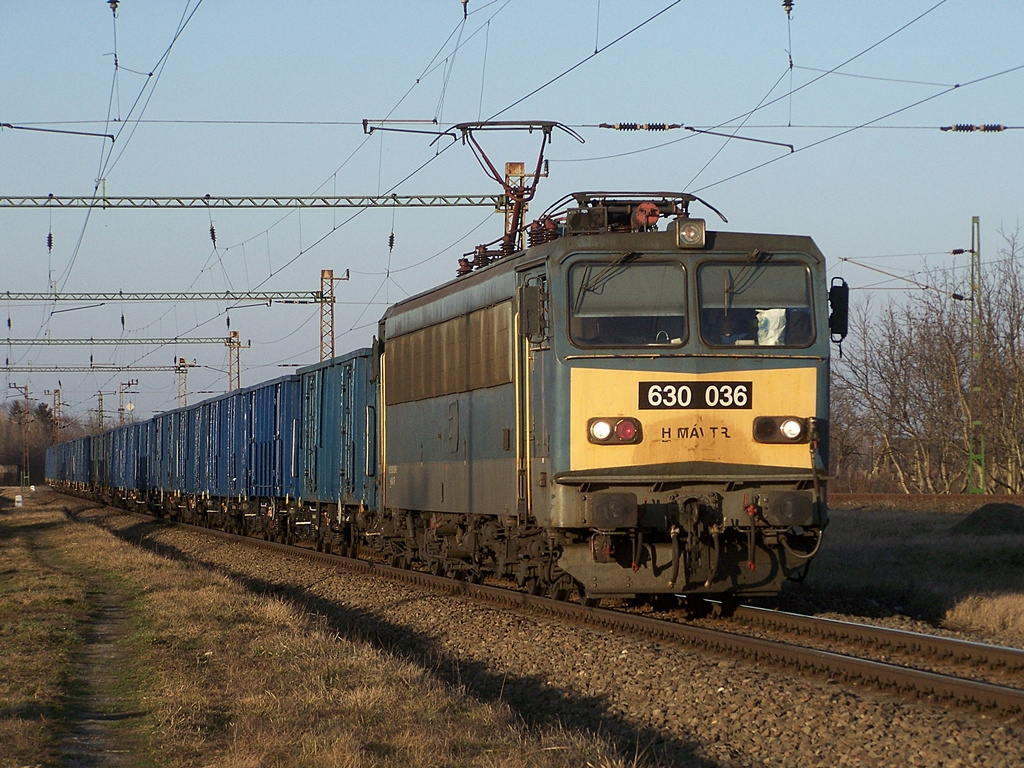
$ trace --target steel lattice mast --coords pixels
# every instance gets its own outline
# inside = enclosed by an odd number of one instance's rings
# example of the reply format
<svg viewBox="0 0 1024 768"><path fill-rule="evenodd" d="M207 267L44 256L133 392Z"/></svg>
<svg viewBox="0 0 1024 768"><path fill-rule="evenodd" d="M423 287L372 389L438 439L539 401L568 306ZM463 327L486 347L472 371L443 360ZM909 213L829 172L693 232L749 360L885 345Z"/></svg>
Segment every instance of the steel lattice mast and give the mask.
<svg viewBox="0 0 1024 768"><path fill-rule="evenodd" d="M972 494L982 494L986 492L985 445L982 417L983 401L981 382L982 348L984 341L982 337L982 315L981 298L982 284L980 250L980 218L976 216L972 218L971 257L971 315L970 338L970 434L968 480L968 492Z"/></svg>

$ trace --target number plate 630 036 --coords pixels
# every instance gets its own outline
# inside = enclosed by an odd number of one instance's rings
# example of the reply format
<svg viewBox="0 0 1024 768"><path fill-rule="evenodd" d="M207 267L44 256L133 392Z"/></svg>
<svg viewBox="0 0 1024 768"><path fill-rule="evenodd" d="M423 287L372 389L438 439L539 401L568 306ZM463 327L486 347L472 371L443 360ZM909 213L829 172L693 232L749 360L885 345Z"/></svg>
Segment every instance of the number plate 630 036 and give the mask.
<svg viewBox="0 0 1024 768"><path fill-rule="evenodd" d="M639 382L639 410L659 409L750 409L752 405L752 382L730 382L692 381L690 382Z"/></svg>

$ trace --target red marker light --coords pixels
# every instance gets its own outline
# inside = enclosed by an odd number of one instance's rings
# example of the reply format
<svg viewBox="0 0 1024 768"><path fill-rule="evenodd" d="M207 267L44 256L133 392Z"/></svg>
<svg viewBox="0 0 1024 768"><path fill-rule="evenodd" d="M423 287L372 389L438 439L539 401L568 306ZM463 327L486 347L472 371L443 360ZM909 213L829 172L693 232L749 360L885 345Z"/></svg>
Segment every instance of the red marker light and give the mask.
<svg viewBox="0 0 1024 768"><path fill-rule="evenodd" d="M615 427L616 437L623 442L630 442L634 440L636 436L637 430L636 424L632 420L625 419L618 422Z"/></svg>

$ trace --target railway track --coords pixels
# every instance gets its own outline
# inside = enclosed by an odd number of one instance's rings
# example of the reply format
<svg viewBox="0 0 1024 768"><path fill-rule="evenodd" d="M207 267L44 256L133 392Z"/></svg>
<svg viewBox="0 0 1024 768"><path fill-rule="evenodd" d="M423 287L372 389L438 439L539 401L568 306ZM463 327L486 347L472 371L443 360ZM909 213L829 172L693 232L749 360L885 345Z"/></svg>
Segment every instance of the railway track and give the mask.
<svg viewBox="0 0 1024 768"><path fill-rule="evenodd" d="M903 665L919 664L935 672L954 674L964 667L974 669L978 677L990 682L1024 688L1024 650L937 635L883 627L869 624L788 613L741 605L732 615L735 620L781 634L805 638L810 642L828 643L833 650L837 648L873 654L880 660Z"/></svg>
<svg viewBox="0 0 1024 768"><path fill-rule="evenodd" d="M354 559L181 523L169 523L198 529L214 536L418 586L459 595L580 624L800 672L916 698L943 705L967 708L1011 718L1024 717L1024 651L951 638L740 606L734 613L729 629L628 612L564 602L486 584L474 584L360 559ZM738 631L737 624L749 624L776 634L772 638ZM842 652L813 646L812 642L840 647ZM149 516L118 510L150 520ZM889 658L900 654L899 664Z"/></svg>

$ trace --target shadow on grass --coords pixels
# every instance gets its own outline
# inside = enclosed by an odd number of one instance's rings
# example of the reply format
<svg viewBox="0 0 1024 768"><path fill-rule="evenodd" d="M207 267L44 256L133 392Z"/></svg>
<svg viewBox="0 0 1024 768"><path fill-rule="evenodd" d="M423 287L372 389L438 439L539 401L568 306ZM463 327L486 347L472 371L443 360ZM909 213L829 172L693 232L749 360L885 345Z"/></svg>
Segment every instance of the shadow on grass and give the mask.
<svg viewBox="0 0 1024 768"><path fill-rule="evenodd" d="M645 755L644 761L676 766L696 766L712 768L720 764L697 754L693 745L651 728L640 728L611 711L611 702L600 696L580 696L552 686L539 677L498 673L482 662L457 658L446 653L432 638L372 613L353 608L311 593L307 587L283 585L234 570L219 563L202 559L202 553L187 553L165 543L153 541L149 536L165 527L166 523L155 521L137 523L114 533L124 541L141 546L159 555L191 563L198 562L230 578L255 593L283 597L324 618L328 630L350 640L362 640L388 653L416 664L449 686L460 688L482 701L504 703L529 727L563 726L569 730L594 734L611 741L622 756Z"/></svg>

